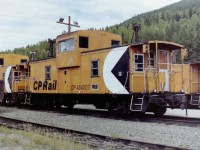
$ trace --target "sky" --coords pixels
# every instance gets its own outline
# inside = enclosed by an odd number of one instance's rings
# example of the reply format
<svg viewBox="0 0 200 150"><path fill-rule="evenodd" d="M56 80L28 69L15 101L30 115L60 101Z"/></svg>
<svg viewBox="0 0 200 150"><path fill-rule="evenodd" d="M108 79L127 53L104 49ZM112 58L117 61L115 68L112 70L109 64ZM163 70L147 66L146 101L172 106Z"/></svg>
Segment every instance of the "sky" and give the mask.
<svg viewBox="0 0 200 150"><path fill-rule="evenodd" d="M68 22L68 16L71 16L71 22L76 21L80 24L80 28L72 27L72 30L82 30L94 27L98 29L104 27L113 25L118 24L136 15L158 9L177 2L181 0L0 0L0 51L22 47L26 47L28 44L30 45L49 38L56 38L56 36L67 30L67 26L56 23L61 17L65 19L64 22Z"/></svg>

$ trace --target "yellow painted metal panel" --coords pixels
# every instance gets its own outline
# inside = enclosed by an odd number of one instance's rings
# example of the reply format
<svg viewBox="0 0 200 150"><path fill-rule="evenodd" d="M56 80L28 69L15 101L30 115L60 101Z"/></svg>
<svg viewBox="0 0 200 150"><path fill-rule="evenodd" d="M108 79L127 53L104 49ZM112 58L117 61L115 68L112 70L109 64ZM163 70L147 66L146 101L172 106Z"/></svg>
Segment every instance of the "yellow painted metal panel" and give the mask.
<svg viewBox="0 0 200 150"><path fill-rule="evenodd" d="M147 86L148 88L147 87L148 92L153 92L156 88L156 80L155 71L153 70L149 70L147 73L147 84L148 82Z"/></svg>
<svg viewBox="0 0 200 150"><path fill-rule="evenodd" d="M80 53L78 51L74 50L72 51L68 51L57 54L57 57L56 62L57 68L61 68L72 67L80 66Z"/></svg>
<svg viewBox="0 0 200 150"><path fill-rule="evenodd" d="M4 59L4 66L7 66L19 64L21 63L21 60L27 60L27 62L29 58L28 57L28 56L16 54L0 54L0 58Z"/></svg>
<svg viewBox="0 0 200 150"><path fill-rule="evenodd" d="M191 92L194 93L199 93L199 65L191 65Z"/></svg>
<svg viewBox="0 0 200 150"><path fill-rule="evenodd" d="M144 73L135 73L131 75L131 82L132 80L131 86L132 92L137 93L138 92L142 92L146 91L146 84L145 80Z"/></svg>
<svg viewBox="0 0 200 150"><path fill-rule="evenodd" d="M173 65L172 66L172 71L170 75L170 88L172 92L181 92L179 91L183 90L188 93L190 93L190 65L188 64L175 64Z"/></svg>
<svg viewBox="0 0 200 150"><path fill-rule="evenodd" d="M58 71L56 67L56 59L49 59L45 60L32 62L30 63L31 73L31 77L29 79L29 83L28 83L30 88L30 92L37 93L57 93L58 91L58 85L59 87L58 78ZM47 80L46 81L45 72L45 67L47 66L51 66L51 70L50 75L51 73L51 78Z"/></svg>
<svg viewBox="0 0 200 150"><path fill-rule="evenodd" d="M56 65L57 63L57 68L61 68L70 67L80 66L80 53L83 52L88 51L105 48L113 46L111 41L114 40L119 41L119 44L123 43L122 42L121 36L117 35L103 31L95 30L90 30L84 31L82 30L78 31L77 31L69 35L68 34L64 35L66 34L57 37L57 47L56 45L57 58ZM74 38L74 50L61 52L59 50L59 42L63 41L64 40L71 39L69 38ZM79 48L79 37L88 37L88 48Z"/></svg>
<svg viewBox="0 0 200 150"><path fill-rule="evenodd" d="M105 59L107 55L110 50L111 49L106 49L108 50L104 50L101 52L92 52L84 54L82 54L81 65L82 63L80 81L80 85L84 87L85 85L86 89L85 87L81 92L90 93L110 93L108 89L106 88L103 77L103 68ZM99 64L99 75L95 77L92 77L91 74L91 62L95 60L98 60ZM97 89L92 88L92 86L97 86Z"/></svg>
<svg viewBox="0 0 200 150"><path fill-rule="evenodd" d="M166 75L165 77L166 73L164 72L159 72L159 91L164 92L165 86L167 84L166 81Z"/></svg>

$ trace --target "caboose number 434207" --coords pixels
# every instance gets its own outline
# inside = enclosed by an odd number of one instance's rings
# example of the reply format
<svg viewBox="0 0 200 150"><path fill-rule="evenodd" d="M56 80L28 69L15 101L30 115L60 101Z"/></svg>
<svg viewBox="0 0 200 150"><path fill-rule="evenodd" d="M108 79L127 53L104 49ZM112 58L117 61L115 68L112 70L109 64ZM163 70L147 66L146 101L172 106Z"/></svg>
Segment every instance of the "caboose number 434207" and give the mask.
<svg viewBox="0 0 200 150"><path fill-rule="evenodd" d="M1 103L40 105L46 105L59 107L64 105L71 109L76 104L92 104L100 109L108 109L108 111L116 111L122 113L126 113L131 111L136 112L153 112L157 115L162 115L166 112L167 108L198 109L200 105L200 81L200 63L192 63L184 64L183 60L187 52L186 48L182 45L175 43L164 41L154 41L138 42L123 46L121 36L103 31L91 30L79 30L74 32L69 32L65 34L57 36L56 40L50 40L50 54L48 59L38 60L32 60L25 62L19 60L29 60L25 56L15 55L19 57L14 59L18 62L9 61L6 65L7 56L13 57L13 54L0 55L0 64L1 62L0 75L1 80L0 85L1 89L0 96ZM180 51L182 63L175 63L176 58L175 51ZM56 50L56 57L53 57L53 44L55 44Z"/></svg>

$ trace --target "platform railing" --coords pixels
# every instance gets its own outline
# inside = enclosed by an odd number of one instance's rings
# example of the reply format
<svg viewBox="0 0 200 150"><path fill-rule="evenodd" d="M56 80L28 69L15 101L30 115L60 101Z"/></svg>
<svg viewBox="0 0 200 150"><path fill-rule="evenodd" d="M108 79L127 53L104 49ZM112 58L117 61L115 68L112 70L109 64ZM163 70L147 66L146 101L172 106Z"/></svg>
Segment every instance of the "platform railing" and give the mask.
<svg viewBox="0 0 200 150"><path fill-rule="evenodd" d="M14 78L12 82L13 91L16 92L27 92L28 86L28 81L27 83L28 77L25 75L22 75L18 76L14 76Z"/></svg>

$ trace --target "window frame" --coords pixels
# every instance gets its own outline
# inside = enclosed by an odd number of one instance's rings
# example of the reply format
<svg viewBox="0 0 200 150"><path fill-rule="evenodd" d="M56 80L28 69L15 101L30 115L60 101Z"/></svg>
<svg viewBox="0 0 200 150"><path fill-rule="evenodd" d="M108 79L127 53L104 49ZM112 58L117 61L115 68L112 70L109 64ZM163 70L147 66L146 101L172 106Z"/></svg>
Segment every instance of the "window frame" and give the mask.
<svg viewBox="0 0 200 150"><path fill-rule="evenodd" d="M99 59L95 59L97 60L91 60L91 77L99 77ZM95 67L93 66L93 62L97 62L97 67ZM97 70L97 74L94 74L94 70Z"/></svg>
<svg viewBox="0 0 200 150"><path fill-rule="evenodd" d="M158 53L158 68L160 69L164 69L160 67L162 66L160 65L166 65L166 70L169 70L170 60L170 55L169 51L165 50L159 50ZM164 54L162 58L164 59L161 59L161 54L160 56L161 53Z"/></svg>
<svg viewBox="0 0 200 150"><path fill-rule="evenodd" d="M21 81L22 79L22 71L13 71L13 77L14 81Z"/></svg>
<svg viewBox="0 0 200 150"><path fill-rule="evenodd" d="M67 51L74 51L75 50L75 39L74 38L69 38L70 39L62 40L62 41L59 41L59 52L67 52ZM61 47L61 43L64 43L65 42L67 44L65 45L65 49L64 50L61 50L62 47ZM68 42L73 41L73 44L71 45L68 44ZM71 46L71 47L68 46ZM73 46L72 46L73 45ZM72 48L71 48L72 47Z"/></svg>
<svg viewBox="0 0 200 150"><path fill-rule="evenodd" d="M150 65L149 62L149 60L147 58L146 61L147 66L149 66L153 68L155 68L155 53L152 51L150 51L150 59L149 57L150 61ZM151 54L153 54L153 57L151 57ZM148 58L148 53L146 57ZM153 63L153 64L152 65L152 63Z"/></svg>
<svg viewBox="0 0 200 150"><path fill-rule="evenodd" d="M144 54L134 54L134 67L133 70L134 68L134 72L144 72ZM142 63L136 63L135 55L136 56L142 56L143 58L142 59ZM143 68L142 66L142 71L140 71L136 70L136 64L139 65L137 64L142 64ZM137 68L138 68L138 67L137 66Z"/></svg>
<svg viewBox="0 0 200 150"><path fill-rule="evenodd" d="M30 76L30 71L29 70L25 70L25 78L31 77Z"/></svg>
<svg viewBox="0 0 200 150"><path fill-rule="evenodd" d="M47 65L46 67L45 65L45 80L51 80L51 65ZM49 68L49 71L46 70ZM49 75L49 76L48 77L48 75Z"/></svg>

